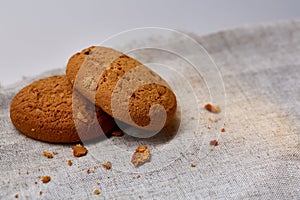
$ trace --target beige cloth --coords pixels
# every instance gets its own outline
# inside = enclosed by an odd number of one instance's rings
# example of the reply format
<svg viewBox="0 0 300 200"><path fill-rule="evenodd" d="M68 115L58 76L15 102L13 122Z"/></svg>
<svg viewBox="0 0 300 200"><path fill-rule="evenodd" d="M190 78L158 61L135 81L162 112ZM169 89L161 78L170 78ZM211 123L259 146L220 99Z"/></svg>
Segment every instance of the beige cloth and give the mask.
<svg viewBox="0 0 300 200"><path fill-rule="evenodd" d="M100 142L103 147L103 154L96 154L93 146L87 146L90 151L87 156L80 158L73 158L70 145L55 145L24 138L11 124L9 116L9 105L12 98L21 88L33 81L42 77L64 73L64 69L47 72L37 77L27 78L9 87L0 88L0 190L1 199L12 199L16 193L23 199L94 199L239 199L300 199L300 157L299 153L300 111L300 21L289 21L264 25L248 26L222 31L205 36L194 36L208 51L220 69L226 91L226 112L222 118L225 122L226 132L220 134L218 146L208 151L209 147L207 143L210 137L205 140L201 137L211 130L206 127L215 125L207 120L206 111L201 110L200 131L196 133L189 132L194 124L189 120L183 125L185 136L177 132L178 137L163 136L150 140L153 160L136 170L130 164L130 155L121 157L110 149L111 144L133 151L138 141L128 137L116 138ZM42 151L59 152L53 159L47 159L42 155ZM204 98L197 101L201 107L209 100L205 91L198 91ZM52 181L43 185L37 176L50 175ZM112 170L105 170L100 165L108 160L112 161ZM200 140L184 140L189 134L199 135ZM191 80L193 85L201 87L202 82ZM100 189L101 195L93 195L93 189ZM170 149L163 151L164 146L169 144L175 152ZM188 116L183 109L180 114L183 118ZM66 164L70 158L73 162L72 167ZM89 174L85 172L88 168L95 171ZM161 163L162 168L157 168L158 159ZM209 152L206 156L202 156L204 152ZM197 167L190 167L192 162ZM39 191L44 192L40 197ZM97 169L93 169L96 164ZM140 174L140 178L135 177Z"/></svg>

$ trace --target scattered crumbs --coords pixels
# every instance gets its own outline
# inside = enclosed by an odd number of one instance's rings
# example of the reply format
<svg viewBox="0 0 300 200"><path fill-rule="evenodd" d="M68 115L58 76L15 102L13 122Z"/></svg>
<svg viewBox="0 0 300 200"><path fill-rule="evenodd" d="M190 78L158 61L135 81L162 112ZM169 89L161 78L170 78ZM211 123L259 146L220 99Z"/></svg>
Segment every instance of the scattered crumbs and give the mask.
<svg viewBox="0 0 300 200"><path fill-rule="evenodd" d="M121 130L117 130L112 132L112 136L114 136L119 137L124 135L122 131Z"/></svg>
<svg viewBox="0 0 300 200"><path fill-rule="evenodd" d="M190 166L194 168L195 166L196 168L196 165L192 163L191 164Z"/></svg>
<svg viewBox="0 0 300 200"><path fill-rule="evenodd" d="M72 147L73 153L74 156L77 157L81 157L86 155L88 151L85 147L79 144L76 144L78 145Z"/></svg>
<svg viewBox="0 0 300 200"><path fill-rule="evenodd" d="M53 154L56 155L59 153L56 151L54 151Z"/></svg>
<svg viewBox="0 0 300 200"><path fill-rule="evenodd" d="M138 146L132 157L131 161L134 166L137 167L145 163L146 162L150 161L150 150L146 147L148 146Z"/></svg>
<svg viewBox="0 0 300 200"><path fill-rule="evenodd" d="M24 140L25 140L29 137L25 135L24 137L23 135Z"/></svg>
<svg viewBox="0 0 300 200"><path fill-rule="evenodd" d="M97 189L95 189L94 192L95 195L99 195L100 193L101 192Z"/></svg>
<svg viewBox="0 0 300 200"><path fill-rule="evenodd" d="M211 127L209 126L206 128L211 129Z"/></svg>
<svg viewBox="0 0 300 200"><path fill-rule="evenodd" d="M51 177L49 176L42 176L42 182L44 183L48 183L51 179Z"/></svg>
<svg viewBox="0 0 300 200"><path fill-rule="evenodd" d="M44 193L41 191L40 190L39 195L42 195Z"/></svg>
<svg viewBox="0 0 300 200"><path fill-rule="evenodd" d="M40 168L38 168L38 171L40 171Z"/></svg>
<svg viewBox="0 0 300 200"><path fill-rule="evenodd" d="M216 123L222 119L220 118L212 119L210 116L208 119L208 121Z"/></svg>
<svg viewBox="0 0 300 200"><path fill-rule="evenodd" d="M95 171L97 168L98 167L94 165L93 167Z"/></svg>
<svg viewBox="0 0 300 200"><path fill-rule="evenodd" d="M205 105L204 108L210 112L215 113L220 113L221 111L221 109L219 105L213 105L209 103Z"/></svg>
<svg viewBox="0 0 300 200"><path fill-rule="evenodd" d="M39 179L42 177L40 176L36 177Z"/></svg>
<svg viewBox="0 0 300 200"><path fill-rule="evenodd" d="M102 163L103 168L108 169L106 170L110 170L112 165L113 164L109 161L105 162L103 165Z"/></svg>
<svg viewBox="0 0 300 200"><path fill-rule="evenodd" d="M68 165L71 166L73 165L71 164L73 164L71 160L68 160Z"/></svg>
<svg viewBox="0 0 300 200"><path fill-rule="evenodd" d="M34 183L35 184L37 184L36 180Z"/></svg>
<svg viewBox="0 0 300 200"><path fill-rule="evenodd" d="M216 140L212 140L211 142L210 140L210 145L214 146L218 146L219 144L220 143Z"/></svg>
<svg viewBox="0 0 300 200"><path fill-rule="evenodd" d="M137 175L136 178L138 179L142 176L139 175Z"/></svg>
<svg viewBox="0 0 300 200"><path fill-rule="evenodd" d="M226 131L224 127L223 129L222 127L221 132L225 132Z"/></svg>
<svg viewBox="0 0 300 200"><path fill-rule="evenodd" d="M44 156L50 159L54 158L53 157L53 154L46 151L44 151L43 154Z"/></svg>
<svg viewBox="0 0 300 200"><path fill-rule="evenodd" d="M100 183L98 182L95 183L98 185L100 185Z"/></svg>
<svg viewBox="0 0 300 200"><path fill-rule="evenodd" d="M20 196L17 194L15 194L15 198L18 198Z"/></svg>
<svg viewBox="0 0 300 200"><path fill-rule="evenodd" d="M27 176L29 173L27 169L26 174Z"/></svg>
<svg viewBox="0 0 300 200"><path fill-rule="evenodd" d="M91 173L90 169L87 169L86 173L87 171L87 174L89 174Z"/></svg>

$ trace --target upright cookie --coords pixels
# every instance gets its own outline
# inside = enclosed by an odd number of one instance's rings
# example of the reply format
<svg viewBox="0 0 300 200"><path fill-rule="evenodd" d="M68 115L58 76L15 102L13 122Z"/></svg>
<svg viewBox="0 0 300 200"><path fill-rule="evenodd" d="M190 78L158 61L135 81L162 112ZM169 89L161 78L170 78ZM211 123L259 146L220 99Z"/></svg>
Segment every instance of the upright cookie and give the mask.
<svg viewBox="0 0 300 200"><path fill-rule="evenodd" d="M69 60L66 71L67 76L76 89L87 98L113 117L131 125L144 128L148 130L156 130L169 123L175 115L177 104L175 95L165 81L157 74L136 60L122 53L110 48L102 47L90 47L72 56Z"/></svg>
<svg viewBox="0 0 300 200"><path fill-rule="evenodd" d="M73 88L66 76L55 76L39 80L23 88L12 100L10 110L10 115L12 122L17 129L25 135L38 140L55 143L71 143L94 138L101 135L101 130L97 129L99 123L104 133L111 131L115 126L114 120L99 108L95 108L95 106L77 92L73 92ZM96 109L96 115L94 112Z"/></svg>

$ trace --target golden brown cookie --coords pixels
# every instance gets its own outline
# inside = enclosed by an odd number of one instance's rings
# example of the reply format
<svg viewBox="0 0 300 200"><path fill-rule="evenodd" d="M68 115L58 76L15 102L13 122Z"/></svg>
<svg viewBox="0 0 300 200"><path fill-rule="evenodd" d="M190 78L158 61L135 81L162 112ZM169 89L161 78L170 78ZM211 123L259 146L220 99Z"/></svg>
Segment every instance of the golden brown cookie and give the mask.
<svg viewBox="0 0 300 200"><path fill-rule="evenodd" d="M96 47L92 46L77 53L70 58L67 65L66 74L70 81L79 92L100 107L107 113L116 118L126 123L140 128L142 127L148 130L156 130L169 123L175 115L177 104L175 95L165 81L157 74L136 60L122 53L110 48L102 47ZM153 121L150 120L153 115ZM161 107L156 106L161 104Z"/></svg>
<svg viewBox="0 0 300 200"><path fill-rule="evenodd" d="M115 127L115 123L113 119L99 108L97 108L77 92L73 92L73 88L66 76L55 76L39 80L23 88L12 100L10 110L10 115L12 122L17 129L25 135L38 140L55 143L71 143L94 138L103 134L97 128L99 123L104 133L111 131ZM96 115L94 113L96 109Z"/></svg>

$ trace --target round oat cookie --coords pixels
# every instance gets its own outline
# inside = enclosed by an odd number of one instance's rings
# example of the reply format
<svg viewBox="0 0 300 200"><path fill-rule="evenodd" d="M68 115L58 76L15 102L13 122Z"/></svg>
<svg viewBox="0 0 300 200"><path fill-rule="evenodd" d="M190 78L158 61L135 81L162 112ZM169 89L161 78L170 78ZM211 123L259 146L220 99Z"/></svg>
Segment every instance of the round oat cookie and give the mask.
<svg viewBox="0 0 300 200"><path fill-rule="evenodd" d="M25 135L38 140L54 143L73 143L94 138L102 135L101 130L97 129L99 123L104 133L107 133L115 128L115 122L111 117L99 108L94 108L93 104L77 92L75 92L72 98L73 88L66 76L55 76L39 80L23 88L13 99L11 103L10 112L11 121L17 129ZM76 105L76 109L72 107L72 103L76 101L73 105ZM96 110L96 115L92 112ZM76 132L80 132L80 137Z"/></svg>
<svg viewBox="0 0 300 200"><path fill-rule="evenodd" d="M66 74L70 81L79 92L100 107L107 113L119 120L131 125L148 130L157 130L168 124L174 116L176 111L177 103L175 95L166 82L157 74L136 60L124 54L113 49L99 46L92 46L81 51L75 54L69 59L66 70Z"/></svg>

